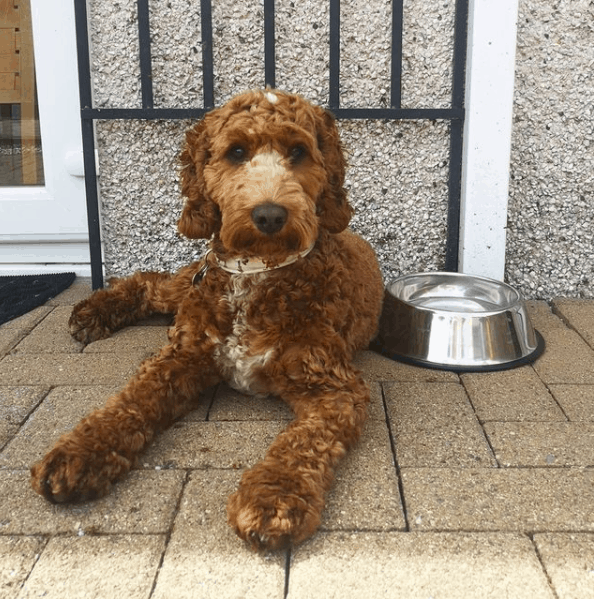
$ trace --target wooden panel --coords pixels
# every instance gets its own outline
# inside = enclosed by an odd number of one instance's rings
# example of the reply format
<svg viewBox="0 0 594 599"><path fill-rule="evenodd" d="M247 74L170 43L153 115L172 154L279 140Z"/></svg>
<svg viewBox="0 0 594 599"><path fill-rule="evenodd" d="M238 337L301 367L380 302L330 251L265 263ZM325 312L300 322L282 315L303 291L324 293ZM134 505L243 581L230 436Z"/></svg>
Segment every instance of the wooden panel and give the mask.
<svg viewBox="0 0 594 599"><path fill-rule="evenodd" d="M18 54L9 54L7 55L0 55L0 73L17 73L20 69L20 63Z"/></svg>
<svg viewBox="0 0 594 599"><path fill-rule="evenodd" d="M13 6L19 3L12 0L0 0L0 23L2 27L11 28L19 28L20 14L18 7Z"/></svg>
<svg viewBox="0 0 594 599"><path fill-rule="evenodd" d="M16 75L14 72L4 73L0 72L0 92L2 92L0 95L0 101L3 103L14 103L7 101L5 91L12 92L16 91ZM16 97L20 97L20 91L19 91ZM12 98L12 94L7 94L10 95Z"/></svg>
<svg viewBox="0 0 594 599"><path fill-rule="evenodd" d="M8 104L18 104L20 100L20 90L4 91L0 89L1 103Z"/></svg>
<svg viewBox="0 0 594 599"><path fill-rule="evenodd" d="M15 31L13 28L7 29L3 27L0 31L0 54L12 54L16 52Z"/></svg>

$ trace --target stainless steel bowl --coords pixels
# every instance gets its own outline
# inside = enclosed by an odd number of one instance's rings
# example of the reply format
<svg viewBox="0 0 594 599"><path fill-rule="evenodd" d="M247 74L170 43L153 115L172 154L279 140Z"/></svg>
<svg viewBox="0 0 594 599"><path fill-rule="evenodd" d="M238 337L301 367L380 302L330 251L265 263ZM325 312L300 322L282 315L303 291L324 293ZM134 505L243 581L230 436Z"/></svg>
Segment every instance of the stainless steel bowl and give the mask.
<svg viewBox="0 0 594 599"><path fill-rule="evenodd" d="M379 333L373 348L395 359L423 366L456 371L487 371L511 368L534 361L544 351L544 341L541 335L533 329L523 300L518 292L510 286L497 280L457 273L436 272L406 275L387 285Z"/></svg>

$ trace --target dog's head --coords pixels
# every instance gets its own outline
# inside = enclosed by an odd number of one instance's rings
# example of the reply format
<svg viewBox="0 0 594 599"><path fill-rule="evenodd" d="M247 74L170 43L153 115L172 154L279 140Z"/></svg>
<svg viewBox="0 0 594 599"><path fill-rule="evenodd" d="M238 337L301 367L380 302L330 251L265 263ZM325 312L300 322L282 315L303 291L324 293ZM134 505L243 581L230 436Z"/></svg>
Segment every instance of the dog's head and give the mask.
<svg viewBox="0 0 594 599"><path fill-rule="evenodd" d="M309 103L300 97L277 91L268 90L246 93L236 97L220 108L210 112L186 134L186 144L181 155L181 188L186 201L178 226L181 233L190 238L210 238L214 233L228 251L249 257L256 256L278 258L307 249L317 238L320 226L335 234L346 228L352 214L344 188L345 162L334 118L330 113Z"/></svg>

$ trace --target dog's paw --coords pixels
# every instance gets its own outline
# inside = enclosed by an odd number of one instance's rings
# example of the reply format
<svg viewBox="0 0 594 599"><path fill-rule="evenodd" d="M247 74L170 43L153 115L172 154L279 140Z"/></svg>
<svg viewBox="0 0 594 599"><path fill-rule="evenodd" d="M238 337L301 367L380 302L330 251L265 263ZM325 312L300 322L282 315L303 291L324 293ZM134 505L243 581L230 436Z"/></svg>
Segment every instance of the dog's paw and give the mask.
<svg viewBox="0 0 594 599"><path fill-rule="evenodd" d="M274 472L262 466L257 466L244 474L239 489L229 497L227 508L229 524L234 528L240 538L247 542L256 551L278 550L298 544L311 536L318 528L324 503L323 493L316 486L301 479L295 474Z"/></svg>
<svg viewBox="0 0 594 599"><path fill-rule="evenodd" d="M92 296L75 305L69 320L69 326L70 334L78 341L86 345L95 341L110 337L114 331L113 323L109 322L114 318L97 302L98 297Z"/></svg>
<svg viewBox="0 0 594 599"><path fill-rule="evenodd" d="M113 481L129 470L131 465L130 461L114 452L87 452L58 445L53 449L40 461L31 468L31 482L34 490L52 503L64 503L79 502L98 498L107 494Z"/></svg>

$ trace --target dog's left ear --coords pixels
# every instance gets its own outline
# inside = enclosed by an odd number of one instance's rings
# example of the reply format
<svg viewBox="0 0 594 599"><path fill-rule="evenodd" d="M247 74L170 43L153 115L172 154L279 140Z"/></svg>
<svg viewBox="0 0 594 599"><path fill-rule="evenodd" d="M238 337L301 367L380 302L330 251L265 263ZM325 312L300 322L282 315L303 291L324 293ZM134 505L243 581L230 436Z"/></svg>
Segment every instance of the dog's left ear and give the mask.
<svg viewBox="0 0 594 599"><path fill-rule="evenodd" d="M317 137L318 146L323 156L328 177L327 184L318 201L317 211L320 224L332 233L338 233L346 228L354 212L348 201L346 191L344 187L346 164L339 135L334 116L328 111L316 106L315 109Z"/></svg>
<svg viewBox="0 0 594 599"><path fill-rule="evenodd" d="M215 203L207 197L203 178L204 168L209 156L209 142L207 132L207 116L195 126L186 132L186 142L180 157L181 166L180 179L182 195L187 198L178 223L178 231L189 238L210 238L214 232L220 228L220 213Z"/></svg>

